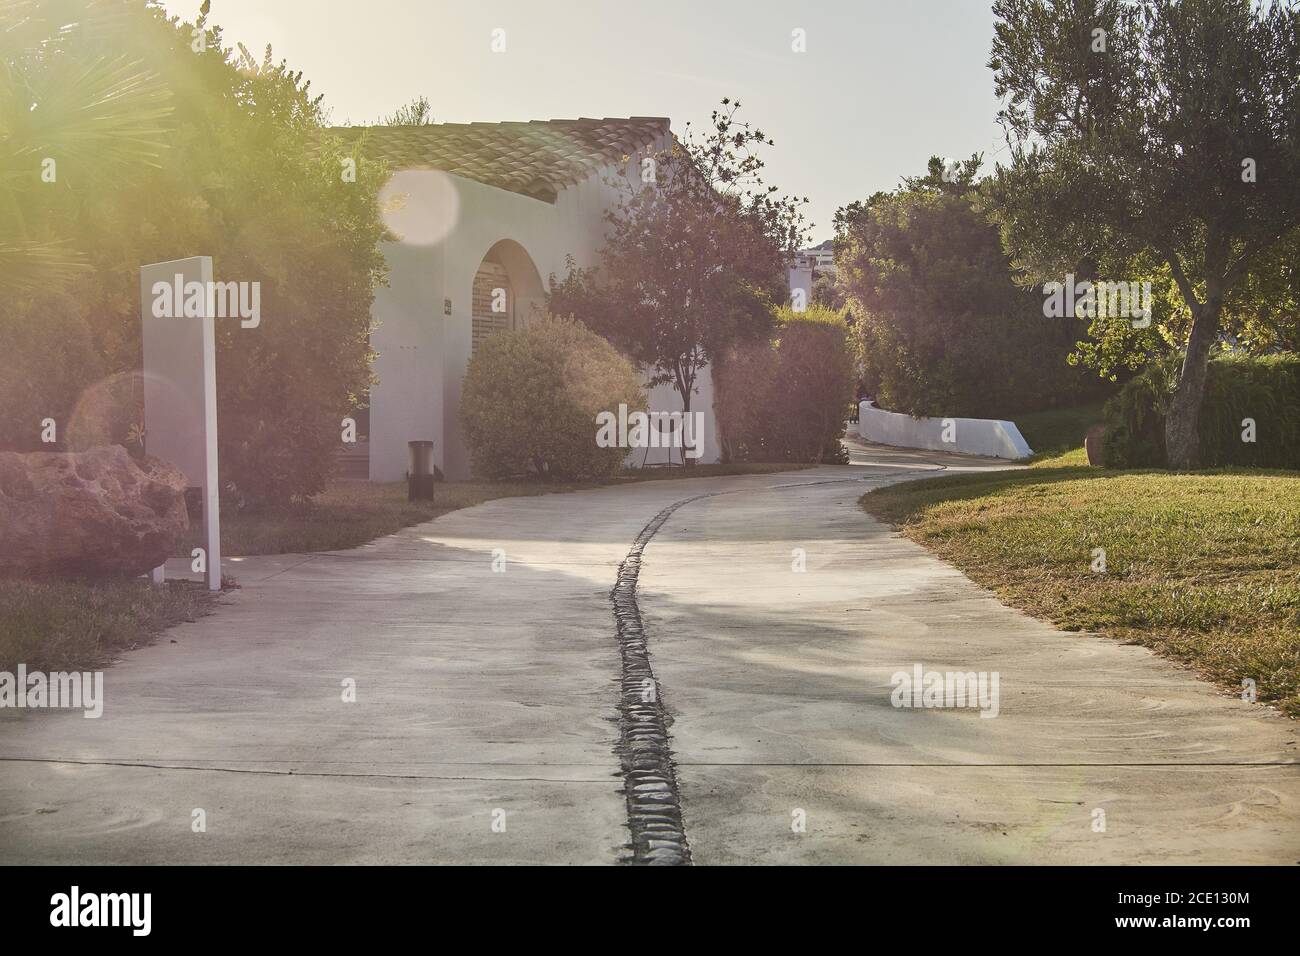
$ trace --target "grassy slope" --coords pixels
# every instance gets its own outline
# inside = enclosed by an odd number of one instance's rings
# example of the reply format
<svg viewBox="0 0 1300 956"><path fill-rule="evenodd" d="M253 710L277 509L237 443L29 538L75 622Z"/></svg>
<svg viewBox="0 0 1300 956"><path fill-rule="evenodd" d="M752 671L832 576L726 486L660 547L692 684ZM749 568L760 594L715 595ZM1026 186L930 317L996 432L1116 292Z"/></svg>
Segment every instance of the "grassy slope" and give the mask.
<svg viewBox="0 0 1300 956"><path fill-rule="evenodd" d="M1293 472L1226 470L1180 475L1148 471L1106 471L1086 466L1081 448L1038 460L1029 470L998 474L953 476L891 486L864 495L861 506L952 563L1007 602L1069 630L1084 629L1151 647L1160 653L1190 663L1207 676L1240 690L1242 678L1254 678L1261 700L1276 700L1291 715L1300 717L1300 476ZM1092 572L1093 548L1105 548L1106 573ZM1050 455L1061 450L1040 438L1040 446Z"/></svg>
<svg viewBox="0 0 1300 956"><path fill-rule="evenodd" d="M1032 462L1069 454L1073 463L1086 464L1086 456L1083 450L1083 439L1089 427L1102 422L1102 402L1088 405L1046 411L1017 416L1016 423L1030 447L1035 452Z"/></svg>

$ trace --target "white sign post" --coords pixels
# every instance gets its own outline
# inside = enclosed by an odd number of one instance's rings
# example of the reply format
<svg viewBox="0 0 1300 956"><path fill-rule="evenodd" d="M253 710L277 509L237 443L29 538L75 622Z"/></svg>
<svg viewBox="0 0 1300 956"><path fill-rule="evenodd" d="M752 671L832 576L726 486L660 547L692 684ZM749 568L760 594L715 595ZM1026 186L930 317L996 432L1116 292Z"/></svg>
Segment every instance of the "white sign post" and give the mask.
<svg viewBox="0 0 1300 956"><path fill-rule="evenodd" d="M186 477L190 486L202 489L205 575L209 591L221 589L221 566L215 370L215 332L211 295L212 257L201 256L141 266L141 314L143 334L143 371L145 410L145 448L148 453L177 467ZM192 283L201 284L203 305L187 314L186 303L192 304L196 297L178 294L187 289L194 290ZM161 581L163 568L154 569L154 581Z"/></svg>

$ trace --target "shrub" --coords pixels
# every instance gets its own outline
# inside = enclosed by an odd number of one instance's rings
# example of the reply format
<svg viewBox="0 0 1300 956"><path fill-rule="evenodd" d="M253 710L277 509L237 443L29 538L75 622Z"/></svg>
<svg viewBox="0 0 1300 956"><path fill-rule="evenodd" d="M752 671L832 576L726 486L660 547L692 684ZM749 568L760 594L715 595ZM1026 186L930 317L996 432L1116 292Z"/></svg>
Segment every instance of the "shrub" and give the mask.
<svg viewBox="0 0 1300 956"><path fill-rule="evenodd" d="M85 317L73 296L53 295L40 305L29 302L11 302L0 308L0 341L4 341L6 354L0 365L0 406L6 410L0 418L0 449L22 451L62 449L77 400L85 386L102 378L105 365L95 346ZM58 446L41 443L42 420L48 417L56 420Z"/></svg>
<svg viewBox="0 0 1300 956"><path fill-rule="evenodd" d="M1203 466L1238 466L1300 469L1300 356L1286 353L1268 356L1217 355L1208 363L1205 401L1200 411L1199 431ZM1104 457L1107 467L1168 467L1164 438L1164 419L1176 377L1179 355L1153 364L1131 381L1105 407L1107 430ZM1243 441L1246 418L1255 422L1255 441Z"/></svg>
<svg viewBox="0 0 1300 956"><path fill-rule="evenodd" d="M257 328L216 320L218 441L223 501L249 507L307 497L322 490L333 466L341 421L369 386L372 291L386 268L378 246L386 234L377 199L386 172L380 163L358 162L354 183L339 175L347 146L326 134L324 109L301 74L267 57L260 61L230 47L203 15L196 26L171 19L157 4L87 3L65 28L49 16L29 18L38 43L30 60L18 61L17 94L0 105L0 128L12 104L42 99L25 88L28 83L66 88L68 104L111 59L157 81L172 112L157 119L158 139L167 144L150 161L134 160L108 176L60 175L57 186L34 189L28 218L57 249L77 253L90 268L58 295L39 283L25 297L0 298L0 341L9 346L0 399L20 419L0 430L0 444L27 447L42 416L56 417L62 441L65 419L92 397L113 441L123 441L123 427L139 423L137 396L115 385L140 370L139 265L194 254L212 255L216 280L259 282L262 311ZM107 130L91 138L116 154L134 141L129 134L111 140ZM205 30L206 44L194 45L194 29ZM6 230L12 213L0 213Z"/></svg>
<svg viewBox="0 0 1300 956"><path fill-rule="evenodd" d="M855 383L854 371L846 343L846 325L838 312L817 306L798 314L787 308L777 311L777 340L735 347L719 371L718 396L715 408L721 430L724 450L730 460L821 462L844 462L848 456L840 442Z"/></svg>
<svg viewBox="0 0 1300 956"><path fill-rule="evenodd" d="M777 460L766 439L770 385L779 379L779 361L776 351L767 340L733 346L715 370L715 397L714 408L723 456L728 461L762 461Z"/></svg>
<svg viewBox="0 0 1300 956"><path fill-rule="evenodd" d="M475 472L485 477L496 478L529 473L563 479L607 476L616 471L628 453L627 448L600 448L596 442L598 412L617 412L621 403L631 411L647 408L639 377L633 364L604 339L572 319L547 318L523 329L501 333L483 341L470 361L462 392L460 413Z"/></svg>

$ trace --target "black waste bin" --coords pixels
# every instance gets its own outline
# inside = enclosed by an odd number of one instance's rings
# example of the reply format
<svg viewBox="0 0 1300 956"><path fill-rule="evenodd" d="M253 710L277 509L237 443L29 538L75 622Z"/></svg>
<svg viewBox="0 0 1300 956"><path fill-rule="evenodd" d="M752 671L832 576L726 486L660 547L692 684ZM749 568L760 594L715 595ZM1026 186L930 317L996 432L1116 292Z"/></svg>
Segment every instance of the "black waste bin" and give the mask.
<svg viewBox="0 0 1300 956"><path fill-rule="evenodd" d="M430 440L414 440L408 442L409 459L408 472L408 501L425 500L432 501L434 497L434 472L432 460L434 443Z"/></svg>

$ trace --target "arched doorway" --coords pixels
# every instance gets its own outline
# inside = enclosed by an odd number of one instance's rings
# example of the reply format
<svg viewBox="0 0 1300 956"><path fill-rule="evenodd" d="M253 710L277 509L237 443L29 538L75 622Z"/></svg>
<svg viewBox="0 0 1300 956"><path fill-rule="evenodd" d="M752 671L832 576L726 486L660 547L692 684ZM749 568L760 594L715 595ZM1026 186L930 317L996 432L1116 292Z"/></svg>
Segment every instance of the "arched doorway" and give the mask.
<svg viewBox="0 0 1300 956"><path fill-rule="evenodd" d="M527 252L519 243L509 239L496 242L484 256L474 276L471 300L471 355L478 350L480 343L495 334L522 327L536 320L544 308L544 290L538 270Z"/></svg>
<svg viewBox="0 0 1300 956"><path fill-rule="evenodd" d="M545 307L545 292L540 273L526 249L516 240L502 239L492 244L476 263L473 253L461 260L466 271L459 274L452 287L464 290L456 300L460 305L446 322L444 336L443 397L443 442L440 467L448 478L458 480L469 476L469 456L464 441L459 411L462 383L472 356L491 336L529 325L543 314ZM471 263L475 263L473 276L467 273ZM463 311L467 303L469 316Z"/></svg>

